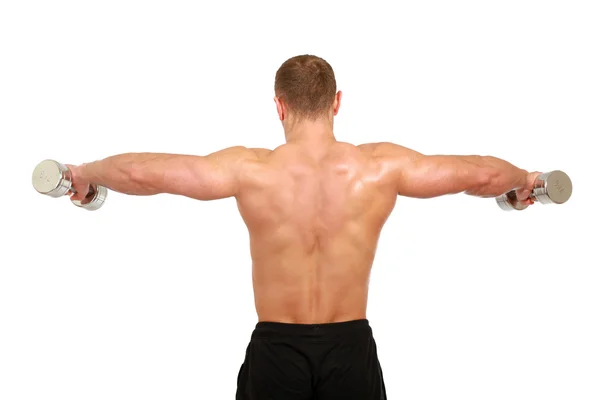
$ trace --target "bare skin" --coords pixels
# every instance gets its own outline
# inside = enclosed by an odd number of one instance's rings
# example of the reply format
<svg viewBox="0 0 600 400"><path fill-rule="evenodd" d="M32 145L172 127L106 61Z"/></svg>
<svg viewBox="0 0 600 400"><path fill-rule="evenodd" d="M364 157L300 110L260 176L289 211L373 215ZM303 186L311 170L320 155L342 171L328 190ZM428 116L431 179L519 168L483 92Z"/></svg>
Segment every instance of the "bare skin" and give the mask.
<svg viewBox="0 0 600 400"><path fill-rule="evenodd" d="M339 91L330 111L320 119L308 121L295 117L278 98L274 99L286 136L286 143L274 150L233 147L205 156L152 153L126 153L78 166L68 165L73 170L75 189L80 193L86 193L90 182L106 186L114 191L134 195L177 194L204 201L235 197L239 211L249 231L255 305L259 321L314 324L346 321L366 318L370 274L381 230L395 205L398 195L423 198L462 193L482 197L494 197L515 188L521 201L532 204L528 197L538 172L528 172L498 158L486 156L437 155L429 156L392 143L373 143L356 146L336 140L333 131L333 118L339 110L342 95Z"/></svg>

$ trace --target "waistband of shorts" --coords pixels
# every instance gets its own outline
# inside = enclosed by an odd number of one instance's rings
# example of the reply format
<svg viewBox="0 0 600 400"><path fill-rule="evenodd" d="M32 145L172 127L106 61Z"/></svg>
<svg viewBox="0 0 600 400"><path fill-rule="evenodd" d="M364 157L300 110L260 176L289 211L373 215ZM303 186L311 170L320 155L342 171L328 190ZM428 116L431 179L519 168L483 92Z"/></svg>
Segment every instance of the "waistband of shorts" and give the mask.
<svg viewBox="0 0 600 400"><path fill-rule="evenodd" d="M355 320L340 322L317 324L305 324L285 323L262 321L257 323L252 337L278 337L282 336L305 337L310 337L315 338L320 337L343 336L358 334L373 334L368 319Z"/></svg>

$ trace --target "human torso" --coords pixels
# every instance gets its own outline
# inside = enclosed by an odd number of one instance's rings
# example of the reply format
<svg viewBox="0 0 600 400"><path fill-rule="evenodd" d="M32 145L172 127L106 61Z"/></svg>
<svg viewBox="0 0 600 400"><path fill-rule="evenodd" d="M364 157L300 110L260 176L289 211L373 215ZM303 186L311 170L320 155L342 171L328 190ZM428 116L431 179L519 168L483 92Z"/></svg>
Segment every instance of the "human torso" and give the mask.
<svg viewBox="0 0 600 400"><path fill-rule="evenodd" d="M395 205L397 194L387 180L385 168L364 149L345 143L335 142L318 151L295 144L285 145L261 156L260 160L246 168L242 178L242 191L237 197L238 207L249 231L253 281L256 309L260 321L299 323L324 323L366 318L369 278L381 229Z"/></svg>

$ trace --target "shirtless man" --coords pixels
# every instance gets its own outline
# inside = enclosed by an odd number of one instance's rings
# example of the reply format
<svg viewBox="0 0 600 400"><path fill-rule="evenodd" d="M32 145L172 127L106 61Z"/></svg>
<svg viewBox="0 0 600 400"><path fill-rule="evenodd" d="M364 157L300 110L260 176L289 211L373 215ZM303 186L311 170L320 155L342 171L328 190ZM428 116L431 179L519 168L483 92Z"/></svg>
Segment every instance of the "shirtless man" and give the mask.
<svg viewBox="0 0 600 400"><path fill-rule="evenodd" d="M385 386L374 339L366 315L369 277L380 233L395 204L398 195L422 198L462 193L482 197L494 197L516 188L519 200L533 204L529 198L537 172L528 172L496 157L471 155L426 155L390 142L354 145L337 141L333 131L333 121L340 108L341 98L331 66L319 57L305 55L291 58L282 64L275 76L275 102L287 142L274 150L232 147L205 156L155 153L127 153L76 166L71 165L76 193L87 194L89 182L103 185L114 191L132 195L176 194L204 201L235 197L239 211L249 231L255 305L258 318L237 379L237 400L386 399Z"/></svg>

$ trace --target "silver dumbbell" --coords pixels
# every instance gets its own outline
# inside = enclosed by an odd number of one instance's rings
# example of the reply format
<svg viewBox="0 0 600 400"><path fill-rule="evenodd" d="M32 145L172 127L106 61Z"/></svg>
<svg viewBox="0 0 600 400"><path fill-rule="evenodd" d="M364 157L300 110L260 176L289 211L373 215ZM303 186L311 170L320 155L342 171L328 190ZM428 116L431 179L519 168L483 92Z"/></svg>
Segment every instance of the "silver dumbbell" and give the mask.
<svg viewBox="0 0 600 400"><path fill-rule="evenodd" d="M32 175L32 183L35 190L39 193L56 198L67 195L75 194L76 192L72 185L72 174L68 167L61 163L48 159L39 163L35 168ZM83 201L75 200L70 199L74 205L89 210L97 210L103 205L106 199L108 191L106 187L94 184L90 184L90 189L87 195Z"/></svg>
<svg viewBox="0 0 600 400"><path fill-rule="evenodd" d="M562 204L570 199L572 192L572 182L568 175L562 171L558 170L542 173L536 178L530 198L542 204ZM530 206L517 200L515 189L495 198L499 207L506 211L515 210L522 210Z"/></svg>

